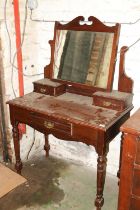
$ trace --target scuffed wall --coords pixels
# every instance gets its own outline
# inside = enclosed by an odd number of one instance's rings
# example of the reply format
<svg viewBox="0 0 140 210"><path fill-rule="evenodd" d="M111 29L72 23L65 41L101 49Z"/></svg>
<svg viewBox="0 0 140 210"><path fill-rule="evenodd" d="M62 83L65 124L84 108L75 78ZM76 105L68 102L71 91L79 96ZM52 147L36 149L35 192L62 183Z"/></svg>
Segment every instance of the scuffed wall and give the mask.
<svg viewBox="0 0 140 210"><path fill-rule="evenodd" d="M77 16L82 15L86 17L93 15L100 19L101 21L112 22L119 22L126 23L134 22L140 18L140 4L139 0L130 1L128 0L121 1L121 0L116 1L106 0L105 1L85 0L78 1L73 0L69 1L61 0L38 0L38 8L33 11L32 18L40 20L63 20L68 21ZM24 37L24 42L22 47L23 57L23 69L25 75L39 74L43 73L44 66L49 63L50 57L50 47L47 40L53 39L53 32L54 22L38 22L30 20L30 10L27 8L27 19ZM14 20L12 0L7 0L6 13L6 19L4 14L5 0L1 0L0 3L0 34L2 41L3 52L2 50L4 69L4 77L6 90L5 91L6 100L12 99L14 97L12 88L11 77L13 70L13 86L17 96L18 96L18 80L16 68L12 68L13 58L16 52L15 45L15 38ZM61 141L50 135L51 153L62 157L80 161L85 164L96 167L96 154L93 147L85 145L81 143ZM139 107L140 87L139 83L140 67L140 41L130 48L126 55L126 71L129 76L133 78L135 82L134 89L134 109L132 113ZM34 155L38 155L43 152L44 139L43 135L37 132L34 133L33 129L27 127L27 132L21 141L21 147L22 159L26 160L30 147L35 137L35 143L29 157L33 157ZM140 36L140 20L136 24L122 24L121 31L119 48L124 45L131 46ZM120 135L110 144L110 151L108 157L108 172L115 174L118 168L119 148L119 143ZM24 77L25 94L32 91L32 82L41 78L43 78L43 74L32 77ZM25 0L20 0L21 30L22 32L25 22ZM117 90L117 80L118 74L117 74L119 63L119 52L118 55L114 86ZM8 106L7 109L8 129L11 130L9 119ZM10 36L10 40L7 31L7 26ZM16 65L16 59L13 65Z"/></svg>

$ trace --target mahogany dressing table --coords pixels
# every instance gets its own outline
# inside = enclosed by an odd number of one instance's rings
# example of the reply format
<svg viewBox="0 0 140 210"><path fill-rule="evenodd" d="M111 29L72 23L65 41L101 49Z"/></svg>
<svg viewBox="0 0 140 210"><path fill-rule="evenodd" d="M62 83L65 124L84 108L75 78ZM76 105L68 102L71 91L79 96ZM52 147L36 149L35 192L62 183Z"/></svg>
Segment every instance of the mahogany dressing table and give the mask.
<svg viewBox="0 0 140 210"><path fill-rule="evenodd" d="M95 201L96 210L100 210L104 202L103 193L106 173L107 155L109 148L109 144L119 132L120 126L129 118L132 107L132 89L133 83L131 79L127 77L124 71L124 57L128 47L123 47L121 51L119 72L118 87L117 91L112 90L113 81L120 28L119 23L111 27L105 25L100 21L94 17L89 17L90 24L85 24L83 16L79 16L70 22L63 25L58 22L55 23L54 40L50 41L51 49L51 61L49 65L44 68L44 79L34 82L34 91L22 97L17 98L8 102L10 109L10 117L13 128L13 136L16 160L15 169L21 174L22 164L20 157L20 145L18 123L24 123L45 134L45 144L46 156L48 156L50 147L48 141L48 135L52 134L57 138L69 141L77 141L94 146L98 155L97 164L97 193Z"/></svg>

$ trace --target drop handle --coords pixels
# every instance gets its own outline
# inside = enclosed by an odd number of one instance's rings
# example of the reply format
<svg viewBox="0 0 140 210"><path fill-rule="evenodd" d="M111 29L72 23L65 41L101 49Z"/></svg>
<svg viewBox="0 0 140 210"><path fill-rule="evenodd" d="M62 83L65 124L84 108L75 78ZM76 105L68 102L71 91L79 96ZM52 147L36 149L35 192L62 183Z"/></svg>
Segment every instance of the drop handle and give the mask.
<svg viewBox="0 0 140 210"><path fill-rule="evenodd" d="M49 129L52 129L54 127L54 123L52 122L44 121L44 126Z"/></svg>
<svg viewBox="0 0 140 210"><path fill-rule="evenodd" d="M47 92L46 91L46 89L44 88L40 88L40 92L43 93Z"/></svg>

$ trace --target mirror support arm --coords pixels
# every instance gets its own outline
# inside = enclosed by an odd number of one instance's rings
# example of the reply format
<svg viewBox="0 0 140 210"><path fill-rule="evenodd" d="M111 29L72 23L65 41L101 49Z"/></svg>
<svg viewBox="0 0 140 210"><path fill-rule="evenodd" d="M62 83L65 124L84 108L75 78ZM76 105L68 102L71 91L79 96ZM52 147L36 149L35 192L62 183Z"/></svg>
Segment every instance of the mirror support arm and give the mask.
<svg viewBox="0 0 140 210"><path fill-rule="evenodd" d="M52 78L52 74L51 76L52 73L53 65L54 58L53 56L54 48L54 43L55 45L54 40L50 40L49 42L51 49L51 54L50 63L44 67L44 78L50 78L48 79Z"/></svg>
<svg viewBox="0 0 140 210"><path fill-rule="evenodd" d="M132 93L133 91L133 80L129 77L126 75L125 70L125 54L128 50L129 48L127 46L123 46L121 49L120 53L120 57L119 72L118 88L118 91Z"/></svg>

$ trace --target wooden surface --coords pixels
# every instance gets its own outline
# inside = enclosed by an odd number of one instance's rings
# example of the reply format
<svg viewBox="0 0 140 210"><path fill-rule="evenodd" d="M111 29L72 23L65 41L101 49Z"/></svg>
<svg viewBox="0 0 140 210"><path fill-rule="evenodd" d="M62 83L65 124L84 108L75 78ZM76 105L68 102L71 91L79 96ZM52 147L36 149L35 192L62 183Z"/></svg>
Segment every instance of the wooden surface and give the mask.
<svg viewBox="0 0 140 210"><path fill-rule="evenodd" d="M96 198L95 203L97 210L100 210L104 203L103 192L105 180L107 160L107 154L109 150L109 142L118 134L120 126L125 120L129 118L130 113L132 106L125 110L121 112L116 111L95 106L92 105L92 97L84 96L73 94L67 93L57 97L50 96L38 93L33 92L21 97L8 102L10 106L10 115L11 123L13 127L13 136L16 159L16 163L15 167L18 173L21 173L22 165L20 154L20 147L18 123L24 123L29 125L40 132L44 133L45 137L45 144L44 148L46 151L46 156L48 156L50 147L48 143L48 135L52 133L55 137L69 141L78 141L94 146L96 151L98 155L97 162L97 194Z"/></svg>
<svg viewBox="0 0 140 210"><path fill-rule="evenodd" d="M131 133L129 134L140 135L140 109L138 109L137 112L134 113L129 120L126 121L121 127L121 131L123 132L127 132Z"/></svg>
<svg viewBox="0 0 140 210"><path fill-rule="evenodd" d="M110 124L114 123L120 115L120 113L114 110L98 107L91 104L80 104L76 103L76 99L77 95L73 94L75 95L75 100L71 101L65 100L66 96L64 94L64 99L63 101L63 96L55 98L47 95L43 95L39 93L33 92L32 92L20 98L17 98L13 101L9 102L9 104L19 107L24 107L24 109L31 110L37 113L41 113L47 116L48 115L56 118L65 120L69 122L69 123L84 124L93 127L99 127L97 128L106 130L110 125ZM68 97L69 100L69 94L67 97Z"/></svg>
<svg viewBox="0 0 140 210"><path fill-rule="evenodd" d="M134 115L121 126L121 131L125 132L124 133L123 136L122 161L120 177L119 200L118 198L118 210L139 210L140 208L140 108Z"/></svg>
<svg viewBox="0 0 140 210"><path fill-rule="evenodd" d="M45 78L32 82L35 84L45 85L55 87L57 87L61 85L61 83L55 82L47 78Z"/></svg>
<svg viewBox="0 0 140 210"><path fill-rule="evenodd" d="M15 188L20 185L26 182L27 180L23 177L14 172L5 166L0 163L0 198L2 197Z"/></svg>

